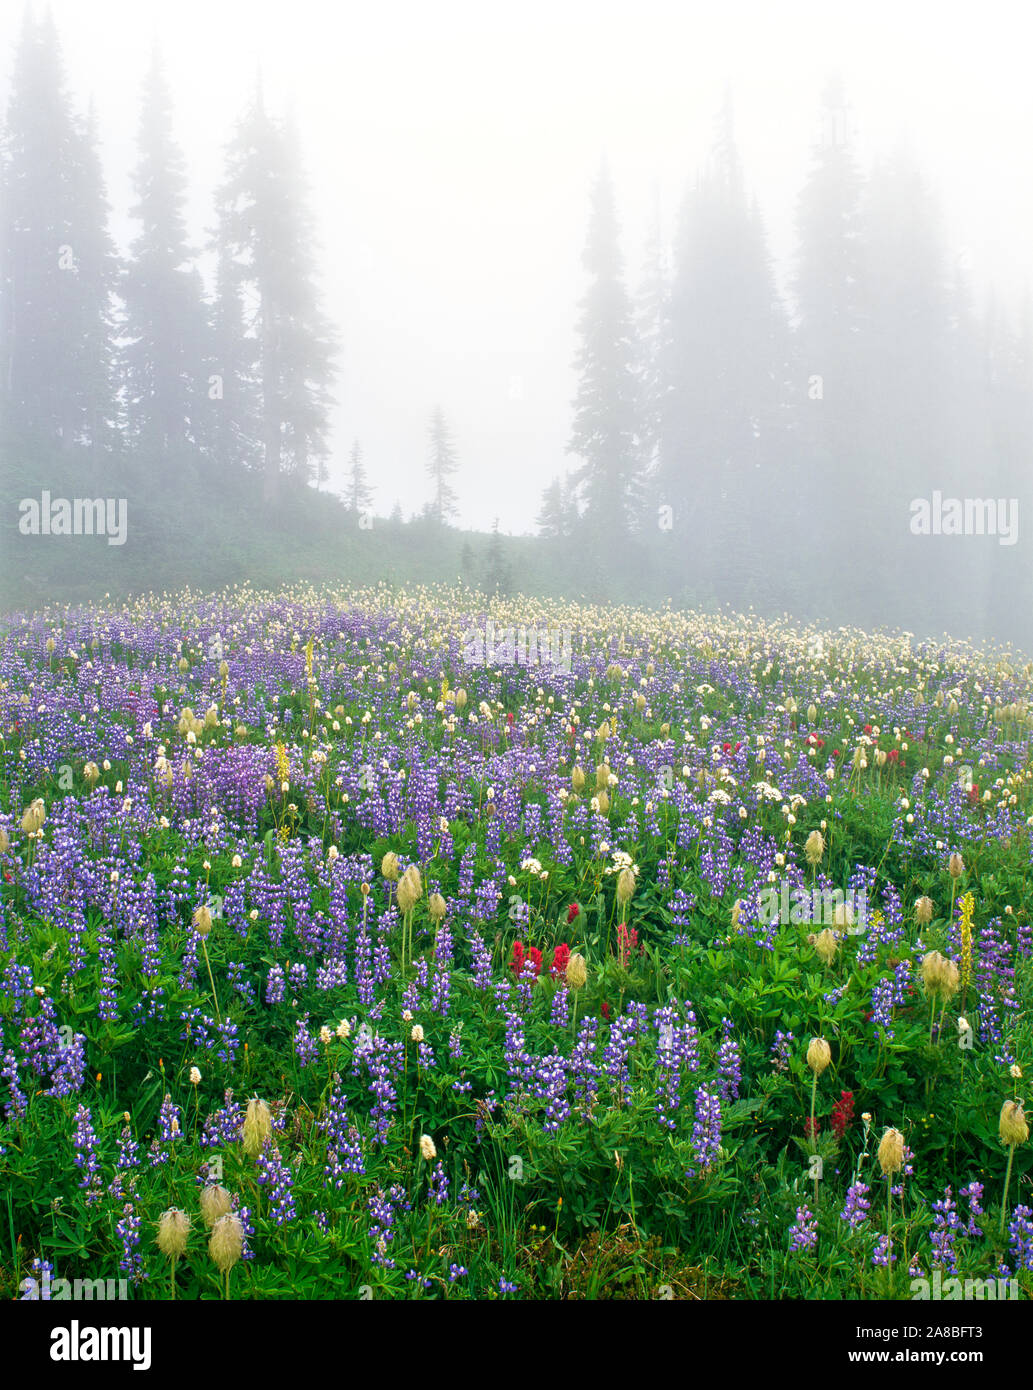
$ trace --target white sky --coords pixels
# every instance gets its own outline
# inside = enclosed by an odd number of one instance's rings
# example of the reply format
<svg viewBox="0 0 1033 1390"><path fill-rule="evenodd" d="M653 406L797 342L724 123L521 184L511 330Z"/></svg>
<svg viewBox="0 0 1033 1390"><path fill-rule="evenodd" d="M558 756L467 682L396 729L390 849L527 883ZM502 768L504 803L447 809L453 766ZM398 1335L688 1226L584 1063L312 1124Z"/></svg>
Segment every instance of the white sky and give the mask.
<svg viewBox="0 0 1033 1390"><path fill-rule="evenodd" d="M1030 11L1019 3L956 4L935 0L680 0L520 0L394 0L51 0L72 92L96 103L116 236L124 245L140 86L152 42L160 41L176 103L176 131L191 170L195 235L211 223L211 194L221 175L222 148L260 68L271 108L293 101L322 242L324 303L342 339L331 487L342 476L354 436L362 443L379 510L416 510L430 493L425 471L429 414L440 401L453 427L461 465L457 482L465 525L531 528L545 484L573 463L565 454L575 380L571 367L589 184L605 150L617 186L629 273L634 284L656 192L669 230L685 184L706 154L725 85L731 83L745 175L764 212L780 276L791 248L794 204L815 135L818 93L831 70L843 73L865 158L907 139L941 198L952 252L969 254L978 286L995 284L1009 302L1033 279L1033 87L1029 79ZM0 15L0 100L4 105L22 4L7 0Z"/></svg>

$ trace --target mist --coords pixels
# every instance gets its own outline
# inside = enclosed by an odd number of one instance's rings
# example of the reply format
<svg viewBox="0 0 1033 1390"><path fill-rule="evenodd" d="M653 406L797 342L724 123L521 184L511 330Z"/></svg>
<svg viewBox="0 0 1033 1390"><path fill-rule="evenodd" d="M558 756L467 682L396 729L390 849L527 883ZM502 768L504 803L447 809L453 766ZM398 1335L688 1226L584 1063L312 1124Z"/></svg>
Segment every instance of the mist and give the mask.
<svg viewBox="0 0 1033 1390"><path fill-rule="evenodd" d="M992 613L994 590L1022 580L1030 376L1023 326L1033 244L1033 193L1025 171L1033 107L1006 5L991 5L976 28L961 7L869 5L862 16L817 5L526 5L518 11L467 4L331 10L321 4L71 3L50 6L71 109L90 114L114 258L132 263L142 89L156 53L168 88L170 134L185 167L181 215L206 307L217 298L217 192L226 179L226 150L257 91L270 120L291 126L313 292L331 336L321 457L302 482L348 507L352 451L359 442L370 515L407 524L427 511L431 419L439 409L449 434L453 500L441 576L483 583L485 532L529 538L542 531L543 494L558 484L569 508L555 546L510 549L511 571L530 555L546 589L633 600L787 607L799 616L1027 640L1016 619ZM586 511L584 457L571 448L580 383L581 307L593 284L583 258L601 166L612 194L617 277L632 317L628 372L657 378L633 408L634 483L606 565L571 539ZM831 236L840 210L831 201L802 224L801 202L829 145L846 151L856 173L857 242L869 264L849 296L856 322L843 328L830 266L812 266L811 293L824 296L825 325L807 288L804 239ZM733 306L742 266L706 264L722 245L693 246L692 195L728 140L730 177L770 277L754 307ZM1014 537L950 536L931 524L934 495L1016 508ZM722 337L737 390L718 408L702 376L695 401L683 378L701 345ZM753 338L769 309L782 323L755 380L779 376L766 427L735 334ZM9 8L0 31L0 112L12 112L23 11ZM829 583L838 527L886 582ZM124 383L115 382L111 427L124 457L132 432ZM674 301L682 275L683 313L699 341L651 345L649 333L680 335ZM109 284L112 362L124 337L122 285ZM0 425L16 455L26 439L16 400L8 400ZM704 303L683 280L693 257L700 277L727 287ZM64 592L61 563L40 568L36 599ZM821 558L822 579L790 584L772 576L806 567L806 554ZM131 541L106 587L136 586ZM685 390L681 416L659 420L656 394ZM836 355L865 324L870 331L862 362ZM965 592L955 620L941 590L953 575ZM718 561L717 534L744 547L732 566ZM905 306L909 259L928 278ZM721 409L739 413L739 443L715 420ZM458 533L470 531L474 564L463 574ZM931 511L927 538L910 523L923 499ZM261 473L261 438L238 462ZM735 451L756 432L762 446L748 460ZM692 536L710 507L709 548ZM941 297L922 326L915 322L931 292ZM16 512L6 507L3 533L14 541ZM972 389L959 420L958 382ZM635 548L660 567L645 576ZM913 211L928 219L920 246Z"/></svg>

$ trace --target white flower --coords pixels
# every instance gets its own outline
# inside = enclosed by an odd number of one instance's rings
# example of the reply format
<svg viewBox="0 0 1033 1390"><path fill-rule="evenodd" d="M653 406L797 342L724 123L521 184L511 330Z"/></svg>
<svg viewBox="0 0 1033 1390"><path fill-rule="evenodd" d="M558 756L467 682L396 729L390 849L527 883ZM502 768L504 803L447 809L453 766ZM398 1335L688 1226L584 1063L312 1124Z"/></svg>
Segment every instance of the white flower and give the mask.
<svg viewBox="0 0 1033 1390"><path fill-rule="evenodd" d="M433 1160L436 1156L437 1151L433 1140L431 1136L425 1134L421 1136L419 1143L421 1156L424 1160L429 1162Z"/></svg>
<svg viewBox="0 0 1033 1390"><path fill-rule="evenodd" d="M422 1026L418 1024L413 1024L410 1035L411 1039L414 1043L420 1043L424 1041L424 1030Z"/></svg>
<svg viewBox="0 0 1033 1390"><path fill-rule="evenodd" d="M347 1020L342 1019L336 1030L337 1037L342 1040L346 1040L350 1036L351 1030L350 1026Z"/></svg>
<svg viewBox="0 0 1033 1390"><path fill-rule="evenodd" d="M195 1086L199 1084L201 1080L201 1072L196 1066L192 1066L190 1070L189 1077L190 1083Z"/></svg>

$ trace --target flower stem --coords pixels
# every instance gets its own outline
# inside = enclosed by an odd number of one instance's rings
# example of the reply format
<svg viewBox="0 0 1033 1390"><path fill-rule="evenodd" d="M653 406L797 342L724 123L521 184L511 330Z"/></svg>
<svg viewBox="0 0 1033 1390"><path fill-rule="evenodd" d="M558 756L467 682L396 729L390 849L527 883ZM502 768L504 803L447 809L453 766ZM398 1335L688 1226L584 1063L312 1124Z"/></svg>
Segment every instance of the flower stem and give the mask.
<svg viewBox="0 0 1033 1390"><path fill-rule="evenodd" d="M887 1173L887 1274L892 1287L892 1220L891 1211L892 1189L892 1175Z"/></svg>
<svg viewBox="0 0 1033 1390"><path fill-rule="evenodd" d="M212 992L212 996L216 1011L218 1023L221 1029L221 1015L208 954L205 940L203 937L201 942L206 962Z"/></svg>
<svg viewBox="0 0 1033 1390"><path fill-rule="evenodd" d="M1010 1181L1015 1149L1015 1144L1009 1145L1009 1154L1005 1182L999 1230L1000 1235L1003 1236L1007 1211L1007 1203Z"/></svg>

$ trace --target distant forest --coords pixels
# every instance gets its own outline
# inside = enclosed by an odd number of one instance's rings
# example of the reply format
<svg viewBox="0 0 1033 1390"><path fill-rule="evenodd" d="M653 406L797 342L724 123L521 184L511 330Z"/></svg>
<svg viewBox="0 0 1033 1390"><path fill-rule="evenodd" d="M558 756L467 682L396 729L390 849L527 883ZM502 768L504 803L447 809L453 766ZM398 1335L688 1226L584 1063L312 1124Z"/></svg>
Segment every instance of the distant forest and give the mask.
<svg viewBox="0 0 1033 1390"><path fill-rule="evenodd" d="M230 136L207 239L195 246L187 228L188 171L175 139L172 102L157 53L142 84L131 242L123 255L114 243L94 115L72 101L53 20L25 13L0 140L0 601L6 608L152 587L309 579L455 580L473 585L649 604L726 605L825 621L989 637L1033 648L1033 587L1024 527L1033 516L1026 476L1033 453L1033 305L975 304L967 267L950 254L927 181L903 152L860 167L846 92L831 80L816 105L818 139L797 206L797 238L788 296L779 294L762 218L738 158L730 99L717 117L709 159L689 184L671 246L657 224L642 268L625 267L616 192L605 163L593 180L584 253L587 288L576 307L580 345L567 474L544 492L536 538L470 534L457 529L456 454L444 409L428 421L426 504L413 516L372 517L368 468L390 485L381 463L352 445L342 497L317 490L327 480L338 333L320 305L318 251L296 128L268 110L259 86ZM60 547L19 530L19 499L53 497L127 497L131 545ZM1018 544L990 535L914 535L911 504L934 497L1018 500Z"/></svg>

